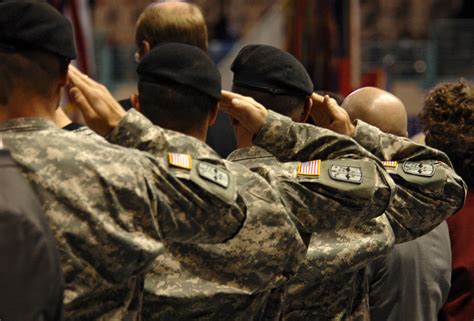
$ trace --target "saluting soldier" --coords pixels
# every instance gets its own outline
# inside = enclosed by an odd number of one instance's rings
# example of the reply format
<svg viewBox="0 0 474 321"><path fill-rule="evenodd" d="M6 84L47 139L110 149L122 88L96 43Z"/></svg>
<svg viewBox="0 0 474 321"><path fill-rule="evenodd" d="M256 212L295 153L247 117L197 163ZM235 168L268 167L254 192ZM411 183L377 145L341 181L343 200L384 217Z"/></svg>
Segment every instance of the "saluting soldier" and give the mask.
<svg viewBox="0 0 474 321"><path fill-rule="evenodd" d="M260 103L235 94L229 94L226 109L236 119L235 124L238 139L247 143L243 151L237 150L232 156L259 173L280 167L280 175L293 176L296 172L287 169L278 162L290 159L296 142L287 146L286 152L275 152L271 155L254 147L248 147L248 143L256 132L249 118L258 111L262 113L261 103L299 121L304 121L308 112L318 125L351 137L376 157L382 161L397 185L393 199L383 215L359 224L317 228L311 236L307 257L296 278L291 281L286 290L286 300L281 318L289 320L339 320L349 318L369 319L367 289L364 268L368 262L392 249L393 244L410 240L429 231L462 206L465 193L465 184L456 174L445 154L437 150L416 144L406 139L384 133L374 127L357 120L355 125L351 123L345 111L329 98L310 93L309 77L295 58L277 48L263 45L251 45L241 51L233 64L234 79L233 90L243 95L252 97ZM345 181L357 185L357 178L361 177L359 170L350 168L343 169L340 165L327 167L329 179ZM298 137L297 128L287 128L276 125L272 131L283 131L287 136ZM323 211L332 209L322 207L312 213L315 217L326 217ZM321 127L321 134L311 136L307 139L317 141L324 132ZM322 156L327 153L323 139L320 144ZM307 86L295 86L295 82L306 82ZM353 214L357 218L359 209L354 207ZM311 111L306 111L307 106L313 104ZM338 216L336 210L333 216L335 222ZM281 142L274 139L275 146Z"/></svg>
<svg viewBox="0 0 474 321"><path fill-rule="evenodd" d="M280 214L281 196L270 198L272 188L257 175L236 164L225 163L237 179L237 186L247 205L247 219L241 231L226 244L215 246L181 246L175 243L167 243L166 247L170 252L167 260L157 259L151 273L147 274L145 284L144 312L145 319L183 319L198 318L216 320L227 318L238 320L259 319L263 312L270 290L282 284L281 268L276 268L294 260L294 254L285 253L280 246L285 243L284 229L280 227L275 231ZM184 44L164 44L153 49L142 60L138 67L139 79L139 96L133 99L135 107L156 124L188 134L202 140L206 137L208 125L212 123L217 111L217 103L220 96L220 77L215 66L199 49ZM366 170L366 186L353 188L353 199L367 206L355 220L363 220L380 214L389 202L391 188L378 174L376 165L354 159ZM350 139L340 136L330 144L340 147L342 153L353 153L353 158L360 158L357 153L368 154ZM137 147L149 145L148 138L153 137L154 127L135 136ZM267 124L274 122L288 126L296 125L289 120L275 114L273 119L266 119ZM260 139L262 146L266 146L265 140L276 140L277 132L261 130L266 139ZM182 154L183 150L177 143L173 150L189 165L188 157ZM380 196L379 204L371 205L371 192ZM268 239L269 235L280 245L276 249ZM82 78L73 73L70 80L81 82ZM178 168L182 175L188 174L187 168ZM311 159L302 152L301 160ZM307 193L311 198L315 192L308 189ZM340 206L336 201L332 201L333 207ZM300 215L293 206L294 215ZM278 298L271 303L280 304ZM176 132L166 131L167 136ZM287 139L283 134L279 139ZM184 304L189 309L181 309ZM247 252L253 256L244 256ZM297 166L296 162L290 166Z"/></svg>
<svg viewBox="0 0 474 321"><path fill-rule="evenodd" d="M235 188L235 180L215 154L193 155L193 165L210 164L229 176L227 193L213 182L178 175L170 170L166 156L170 143L163 132L157 129L152 144L148 148L151 154L115 145L93 138L82 137L59 129L52 123L62 90L66 82L69 62L76 57L71 26L67 19L45 2L37 1L1 1L0 6L0 123L0 135L22 173L29 181L36 192L46 214L60 252L60 259L65 281L64 304L66 320L134 320L140 318L141 275L161 252L162 240L190 243L222 243L238 233L245 219L245 207ZM108 141L127 146L129 133L140 130L142 116L138 113L127 115L123 112L115 113L114 123L92 122L100 133L108 134ZM200 143L182 138L188 145L195 146Z"/></svg>

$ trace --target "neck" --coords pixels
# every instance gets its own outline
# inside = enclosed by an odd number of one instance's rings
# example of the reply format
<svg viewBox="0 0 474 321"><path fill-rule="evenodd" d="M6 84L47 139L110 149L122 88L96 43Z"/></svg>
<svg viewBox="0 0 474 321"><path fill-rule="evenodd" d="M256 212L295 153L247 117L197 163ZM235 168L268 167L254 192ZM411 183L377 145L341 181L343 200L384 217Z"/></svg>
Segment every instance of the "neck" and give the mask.
<svg viewBox="0 0 474 321"><path fill-rule="evenodd" d="M53 121L55 120L55 112L57 104L60 99L54 99L47 100L43 98L35 96L31 96L11 95L8 104L0 107L0 121L5 121L17 118L30 117L36 117L45 119Z"/></svg>
<svg viewBox="0 0 474 321"><path fill-rule="evenodd" d="M251 141L243 140L239 140L237 137L236 139L236 148L238 149L243 148L252 147L253 145Z"/></svg>
<svg viewBox="0 0 474 321"><path fill-rule="evenodd" d="M196 138L204 142L206 141L207 137L208 128L207 127L203 128L205 127L197 129L196 129L183 132L185 134Z"/></svg>

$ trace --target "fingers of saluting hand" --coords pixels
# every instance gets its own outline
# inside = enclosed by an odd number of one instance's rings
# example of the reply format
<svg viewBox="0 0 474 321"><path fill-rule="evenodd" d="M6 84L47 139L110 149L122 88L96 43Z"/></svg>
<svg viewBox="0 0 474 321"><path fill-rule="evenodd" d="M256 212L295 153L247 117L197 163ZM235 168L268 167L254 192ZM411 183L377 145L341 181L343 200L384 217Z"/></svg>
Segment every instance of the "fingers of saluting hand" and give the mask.
<svg viewBox="0 0 474 321"><path fill-rule="evenodd" d="M324 97L314 92L313 93L311 96L311 98L316 105L321 105L323 103L324 99Z"/></svg>
<svg viewBox="0 0 474 321"><path fill-rule="evenodd" d="M247 130L253 134L258 133L268 114L266 108L254 100L253 98L226 91L222 91L222 95L221 106L222 110L238 120Z"/></svg>
<svg viewBox="0 0 474 321"><path fill-rule="evenodd" d="M92 79L78 70L75 66L70 65L69 67L68 78L72 86L73 87L77 87L82 93L91 106L91 107L95 107L102 102L109 104L113 104L115 100L109 92L106 87Z"/></svg>
<svg viewBox="0 0 474 321"><path fill-rule="evenodd" d="M88 119L92 118L96 116L96 113L82 92L78 87L72 87L69 91L71 98L72 99L74 104L80 109L86 119Z"/></svg>

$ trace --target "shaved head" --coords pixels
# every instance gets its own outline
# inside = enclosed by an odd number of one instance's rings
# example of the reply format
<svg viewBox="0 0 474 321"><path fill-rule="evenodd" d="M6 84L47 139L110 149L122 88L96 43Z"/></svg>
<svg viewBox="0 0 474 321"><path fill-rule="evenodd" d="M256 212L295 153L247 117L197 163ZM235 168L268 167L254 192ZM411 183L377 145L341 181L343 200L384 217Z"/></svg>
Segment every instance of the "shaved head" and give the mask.
<svg viewBox="0 0 474 321"><path fill-rule="evenodd" d="M407 113L404 105L400 99L388 92L374 87L364 87L353 92L345 98L342 107L347 110L349 115L352 120L358 119L375 126L387 133L407 137Z"/></svg>

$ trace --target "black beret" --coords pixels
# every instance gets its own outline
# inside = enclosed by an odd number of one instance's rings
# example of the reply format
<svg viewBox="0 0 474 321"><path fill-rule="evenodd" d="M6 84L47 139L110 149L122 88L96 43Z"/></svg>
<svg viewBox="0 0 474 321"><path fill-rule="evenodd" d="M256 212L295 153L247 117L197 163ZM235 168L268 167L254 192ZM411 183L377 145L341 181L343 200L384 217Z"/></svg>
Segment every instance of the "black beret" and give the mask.
<svg viewBox="0 0 474 321"><path fill-rule="evenodd" d="M221 98L221 76L215 64L206 53L197 47L180 43L166 43L154 47L151 51L144 56L137 68L137 72L139 76L139 80L154 83L167 83L171 82L191 88L218 100Z"/></svg>
<svg viewBox="0 0 474 321"><path fill-rule="evenodd" d="M36 1L18 0L16 1L0 1L0 48L15 50L39 50L49 52L68 59L76 59L76 51L72 27L68 19L47 3L43 1Z"/></svg>
<svg viewBox="0 0 474 321"><path fill-rule="evenodd" d="M238 86L265 91L277 95L299 96L300 95L310 96L314 89L311 79L302 64L292 55L280 49L267 45L248 45L241 50L232 64L231 69L234 73L233 84Z"/></svg>

